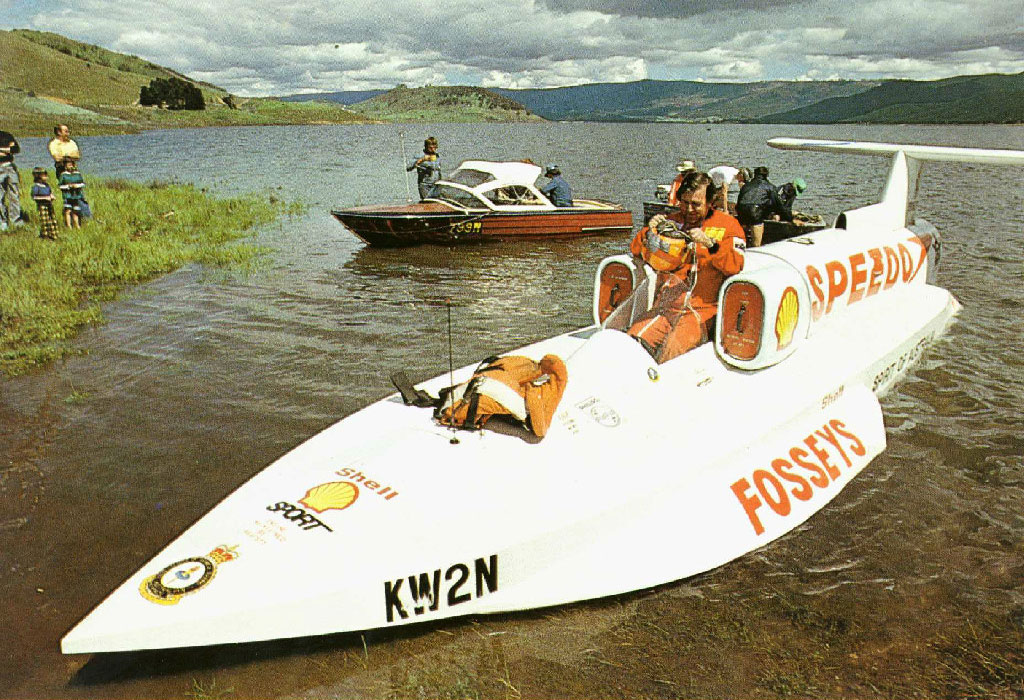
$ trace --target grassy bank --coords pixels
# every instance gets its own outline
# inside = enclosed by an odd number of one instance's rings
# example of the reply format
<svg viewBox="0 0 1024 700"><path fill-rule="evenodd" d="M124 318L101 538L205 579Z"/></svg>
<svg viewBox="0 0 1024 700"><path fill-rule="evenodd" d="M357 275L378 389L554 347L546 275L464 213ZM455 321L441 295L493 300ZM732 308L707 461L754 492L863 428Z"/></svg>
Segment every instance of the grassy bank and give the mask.
<svg viewBox="0 0 1024 700"><path fill-rule="evenodd" d="M159 183L144 184L86 176L86 194L95 215L80 230L61 227L56 241L39 238L34 204L28 194L32 180L27 170L22 172L22 207L33 217L30 223L0 235L0 374L16 375L69 353L69 342L83 325L101 321L100 303L114 298L121 289L194 262L217 266L250 264L262 250L250 243L236 243L256 228L293 209L269 196L216 199L190 185ZM54 207L59 211L59 196Z"/></svg>

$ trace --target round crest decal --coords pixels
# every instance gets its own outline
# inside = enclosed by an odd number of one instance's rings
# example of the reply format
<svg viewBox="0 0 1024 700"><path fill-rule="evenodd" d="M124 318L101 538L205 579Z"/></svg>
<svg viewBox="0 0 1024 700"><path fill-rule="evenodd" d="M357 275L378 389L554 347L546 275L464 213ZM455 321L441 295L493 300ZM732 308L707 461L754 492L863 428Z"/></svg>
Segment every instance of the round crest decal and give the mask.
<svg viewBox="0 0 1024 700"><path fill-rule="evenodd" d="M165 605L176 605L182 596L192 593L206 586L215 577L217 565L237 558L236 548L222 545L205 556L196 556L178 561L164 568L154 575L144 579L139 589L141 595L152 602Z"/></svg>

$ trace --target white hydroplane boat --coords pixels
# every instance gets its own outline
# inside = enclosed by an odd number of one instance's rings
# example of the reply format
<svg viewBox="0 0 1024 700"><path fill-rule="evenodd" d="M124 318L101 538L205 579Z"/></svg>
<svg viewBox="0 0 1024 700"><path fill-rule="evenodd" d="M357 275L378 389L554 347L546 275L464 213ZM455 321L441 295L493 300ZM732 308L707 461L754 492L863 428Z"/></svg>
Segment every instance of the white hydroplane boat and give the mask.
<svg viewBox="0 0 1024 700"><path fill-rule="evenodd" d="M517 350L536 361L548 352L564 359L569 381L543 441L512 430L458 431L436 423L429 409L406 405L397 393L358 411L297 447L232 493L132 576L62 639L63 653L86 653L221 644L390 627L456 616L528 609L618 594L677 580L717 567L783 536L823 507L886 446L878 395L886 391L942 332L960 307L949 291L933 285L939 235L914 212L920 163L933 159L1024 166L1024 152L775 138L769 145L786 149L890 155L893 165L880 203L841 213L834 227L746 252L746 269L723 284L715 339L659 366L637 342L612 326L622 315L650 302L645 274L625 255L603 261L595 283L594 324ZM447 374L418 386L434 395L452 382ZM468 379L474 367L455 371L455 383Z"/></svg>

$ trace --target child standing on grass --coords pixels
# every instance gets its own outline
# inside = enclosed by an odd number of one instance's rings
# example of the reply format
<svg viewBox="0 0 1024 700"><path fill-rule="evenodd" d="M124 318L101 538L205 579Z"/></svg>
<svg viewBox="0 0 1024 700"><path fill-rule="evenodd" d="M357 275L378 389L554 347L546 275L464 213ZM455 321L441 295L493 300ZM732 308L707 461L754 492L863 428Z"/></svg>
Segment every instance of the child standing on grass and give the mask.
<svg viewBox="0 0 1024 700"><path fill-rule="evenodd" d="M58 224L53 211L53 202L55 198L48 183L48 173L43 167L35 167L32 172L34 183L31 189L31 197L36 202L40 225L40 237L45 239L56 240L57 236Z"/></svg>
<svg viewBox="0 0 1024 700"><path fill-rule="evenodd" d="M59 184L62 194L65 226L69 228L81 228L81 209L84 198L84 179L77 169L74 159L65 157L64 164L65 168L59 178Z"/></svg>

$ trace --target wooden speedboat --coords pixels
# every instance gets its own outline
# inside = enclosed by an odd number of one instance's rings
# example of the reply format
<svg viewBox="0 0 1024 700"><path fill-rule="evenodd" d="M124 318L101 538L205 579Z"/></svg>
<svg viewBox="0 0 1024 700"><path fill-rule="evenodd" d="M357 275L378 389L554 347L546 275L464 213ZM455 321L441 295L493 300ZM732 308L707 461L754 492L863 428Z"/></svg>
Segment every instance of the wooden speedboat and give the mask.
<svg viewBox="0 0 1024 700"><path fill-rule="evenodd" d="M446 244L477 241L561 238L621 233L628 233L632 228L632 213L616 203L597 199L574 199L572 207L555 207L540 191L535 183L541 172L540 166L522 162L494 162L473 160L463 162L451 176L437 183L434 197L415 204L358 207L331 212L344 226L369 245L394 247L428 243Z"/></svg>

